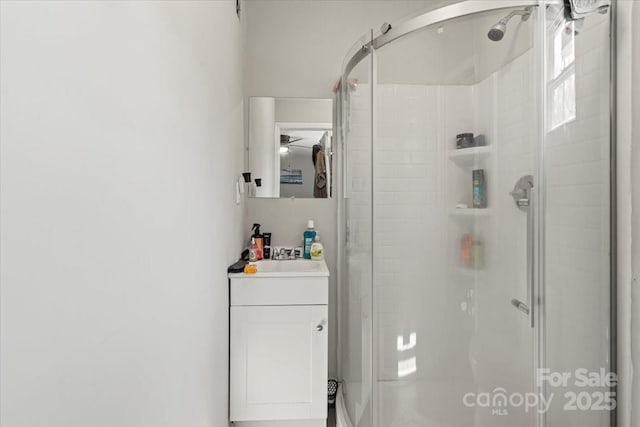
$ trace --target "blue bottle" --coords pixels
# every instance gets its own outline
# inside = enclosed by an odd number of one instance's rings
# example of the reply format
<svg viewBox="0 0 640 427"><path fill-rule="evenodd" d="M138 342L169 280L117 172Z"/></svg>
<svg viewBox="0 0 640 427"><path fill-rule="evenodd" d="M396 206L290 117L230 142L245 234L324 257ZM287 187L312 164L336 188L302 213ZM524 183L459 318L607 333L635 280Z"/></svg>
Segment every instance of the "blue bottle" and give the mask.
<svg viewBox="0 0 640 427"><path fill-rule="evenodd" d="M487 195L485 175L483 169L472 170L473 194L473 207L482 209L483 208L487 208Z"/></svg>
<svg viewBox="0 0 640 427"><path fill-rule="evenodd" d="M308 227L303 236L303 242L304 246L303 257L306 259L311 259L311 255L310 250L311 250L311 246L314 242L316 236L316 232L314 226L314 221L309 219L308 223Z"/></svg>

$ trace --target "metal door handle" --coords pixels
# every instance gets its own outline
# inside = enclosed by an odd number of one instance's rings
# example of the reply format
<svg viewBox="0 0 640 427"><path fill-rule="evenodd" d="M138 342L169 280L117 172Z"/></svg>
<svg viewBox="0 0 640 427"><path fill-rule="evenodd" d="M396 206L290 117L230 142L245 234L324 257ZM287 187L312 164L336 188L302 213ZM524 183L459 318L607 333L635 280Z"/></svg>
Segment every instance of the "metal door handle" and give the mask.
<svg viewBox="0 0 640 427"><path fill-rule="evenodd" d="M526 277L527 285L526 296L527 300L526 303L513 298L511 302L516 308L528 316L530 320L530 326L534 328L534 310L532 305L535 300L534 291L534 241L535 237L534 230L534 216L533 177L530 175L525 175L520 178L511 194L518 208L526 213L527 217L526 257Z"/></svg>
<svg viewBox="0 0 640 427"><path fill-rule="evenodd" d="M324 327L322 324L320 324L316 326L316 330L319 332L323 331Z"/></svg>
<svg viewBox="0 0 640 427"><path fill-rule="evenodd" d="M519 310L528 315L530 314L530 310L527 304L523 303L523 302L516 299L512 299L511 302L512 306L513 305Z"/></svg>

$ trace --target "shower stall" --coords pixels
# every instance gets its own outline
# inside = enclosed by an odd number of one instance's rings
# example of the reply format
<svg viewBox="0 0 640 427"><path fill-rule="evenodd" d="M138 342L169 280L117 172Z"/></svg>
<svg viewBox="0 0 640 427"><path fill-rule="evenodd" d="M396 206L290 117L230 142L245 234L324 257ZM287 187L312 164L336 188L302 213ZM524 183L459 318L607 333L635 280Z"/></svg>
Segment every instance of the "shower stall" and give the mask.
<svg viewBox="0 0 640 427"><path fill-rule="evenodd" d="M354 427L471 427L494 426L615 427L615 380L608 373L615 371L615 311L612 295L615 291L613 202L612 63L613 12L602 1L584 2L601 6L575 20L564 1L502 0L469 0L445 6L371 32L358 41L345 60L339 96L339 131L342 184L339 212L339 365L344 415Z"/></svg>

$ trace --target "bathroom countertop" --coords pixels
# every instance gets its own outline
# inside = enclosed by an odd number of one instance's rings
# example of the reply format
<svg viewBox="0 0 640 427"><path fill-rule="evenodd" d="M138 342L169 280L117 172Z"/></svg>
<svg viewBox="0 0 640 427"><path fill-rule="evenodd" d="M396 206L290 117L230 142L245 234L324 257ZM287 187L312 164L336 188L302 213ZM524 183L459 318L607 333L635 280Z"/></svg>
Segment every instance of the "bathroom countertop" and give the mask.
<svg viewBox="0 0 640 427"><path fill-rule="evenodd" d="M228 277L232 279L238 279L264 277L329 277L330 273L325 261L323 260L316 261L304 259L286 260L281 261L265 260L258 261L250 264L256 265L258 269L257 273L252 274L240 273L229 273Z"/></svg>

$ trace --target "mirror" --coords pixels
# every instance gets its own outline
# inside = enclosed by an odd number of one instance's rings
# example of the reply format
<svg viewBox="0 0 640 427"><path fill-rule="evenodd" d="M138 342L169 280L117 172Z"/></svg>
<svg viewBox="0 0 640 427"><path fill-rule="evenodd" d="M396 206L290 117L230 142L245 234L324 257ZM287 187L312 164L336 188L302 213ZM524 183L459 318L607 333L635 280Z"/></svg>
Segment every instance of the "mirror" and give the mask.
<svg viewBox="0 0 640 427"><path fill-rule="evenodd" d="M278 98L270 97L251 97L249 101L249 169L252 179L249 192L250 197L265 198L330 198L333 186L333 101L329 99Z"/></svg>

